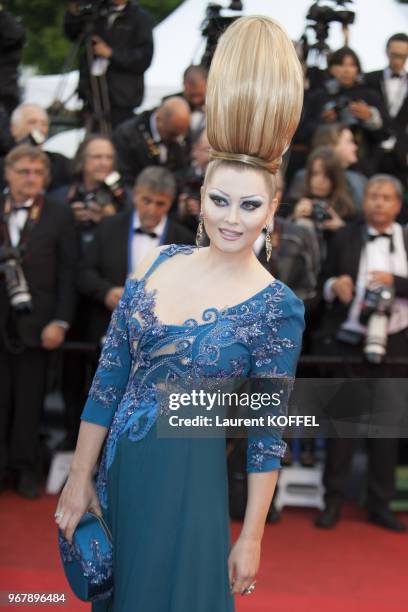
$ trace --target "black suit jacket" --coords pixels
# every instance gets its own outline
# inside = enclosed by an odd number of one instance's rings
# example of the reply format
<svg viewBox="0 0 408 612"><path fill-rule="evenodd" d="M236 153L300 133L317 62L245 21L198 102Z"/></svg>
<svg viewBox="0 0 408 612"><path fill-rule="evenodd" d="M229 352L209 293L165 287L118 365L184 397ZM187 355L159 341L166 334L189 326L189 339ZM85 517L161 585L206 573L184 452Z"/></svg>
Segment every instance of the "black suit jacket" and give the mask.
<svg viewBox="0 0 408 612"><path fill-rule="evenodd" d="M120 124L113 132L113 141L118 154L118 167L125 183L133 186L136 177L145 167L153 165L161 165L158 148L153 141L150 125L150 120L153 110L148 110ZM175 142L167 144L167 160L164 166L174 172L188 166L188 154L187 147Z"/></svg>
<svg viewBox="0 0 408 612"><path fill-rule="evenodd" d="M408 135L407 131L408 125L408 93L407 93L397 114L394 118L388 117L388 124L390 132L397 138L395 149L396 158L399 165L402 169L406 170L408 149ZM387 101L384 78L384 71L380 70L368 73L365 77L365 81L368 87L374 90L380 96L388 113Z"/></svg>
<svg viewBox="0 0 408 612"><path fill-rule="evenodd" d="M348 275L356 282L359 267L361 251L365 244L367 231L365 223L361 222L356 222L348 225L337 231L332 240L329 249L328 255L324 266L321 280L323 286L326 280L332 277L336 277L342 275ZM322 328L329 333L334 333L347 318L350 305L342 304L337 298L333 303L326 306L322 324ZM394 283L396 296L408 298L408 279L394 275ZM405 247L408 256L408 241L405 235Z"/></svg>
<svg viewBox="0 0 408 612"><path fill-rule="evenodd" d="M6 290L4 276L0 274L0 320L1 334L0 343L4 344L4 338L14 334L27 346L40 346L41 330L52 320L61 320L70 323L73 318L76 300L75 280L77 272L78 256L77 242L71 210L46 197L39 220L29 235L26 254L23 263L23 269L30 291L34 308L32 313L16 315L10 305ZM0 246L4 245L3 231L0 236ZM4 207L3 200L0 204L1 213Z"/></svg>
<svg viewBox="0 0 408 612"><path fill-rule="evenodd" d="M124 286L128 273L128 257L129 227L133 217L132 213L121 213L105 219L99 224L93 240L86 251L85 257L81 263L78 284L80 292L92 300L93 305L88 340L95 342L99 341L106 331L110 319L111 313L104 304L104 299L108 291L115 286ZM162 244L194 244L195 238L194 234L181 225L169 218L166 233L162 240Z"/></svg>

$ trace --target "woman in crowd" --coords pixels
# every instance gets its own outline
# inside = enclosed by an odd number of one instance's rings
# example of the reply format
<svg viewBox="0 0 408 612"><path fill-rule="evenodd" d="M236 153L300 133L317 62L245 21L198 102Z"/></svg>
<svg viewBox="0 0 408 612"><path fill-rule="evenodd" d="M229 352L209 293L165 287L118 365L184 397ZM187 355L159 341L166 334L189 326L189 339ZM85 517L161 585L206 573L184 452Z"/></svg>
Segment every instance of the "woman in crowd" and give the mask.
<svg viewBox="0 0 408 612"><path fill-rule="evenodd" d="M309 155L306 167L305 179L302 196L295 206L292 215L293 221L308 227L311 231L315 242L319 260L322 262L326 254L328 242L335 231L344 225L355 217L355 208L346 186L345 175L338 157L332 147L318 147Z"/></svg>
<svg viewBox="0 0 408 612"><path fill-rule="evenodd" d="M314 136L312 143L312 150L321 146L326 146L333 147L345 172L345 176L346 184L356 210L361 211L367 178L361 173L355 170L349 169L357 163L357 146L352 132L346 125L339 123L325 124L318 127ZM299 199L303 193L306 170L302 169L297 172L292 181L288 194L288 199L292 200Z"/></svg>
<svg viewBox="0 0 408 612"><path fill-rule="evenodd" d="M152 251L128 283L112 319L96 375L85 408L69 477L57 504L56 521L69 541L83 513L90 508L104 515L113 534L114 560L114 592L110 598L94 604L94 611L142 612L233 612L233 594L251 594L260 562L261 539L285 447L279 433L248 438L248 497L245 517L239 537L230 551L225 446L225 440L210 433L205 438L180 433L179 437L158 436L159 398L156 384L170 380L179 385L188 380L219 379L279 377L280 390L283 377L293 378L301 346L304 306L287 286L273 278L256 258L252 244L267 225L269 238L275 207L275 177L300 117L303 91L302 72L291 41L279 25L265 17L244 17L234 22L220 40L210 70L207 94L207 132L213 155L203 185L198 240L206 231L211 245L205 248L172 245ZM107 435L95 490L92 475L101 447ZM166 409L160 423L166 421Z"/></svg>

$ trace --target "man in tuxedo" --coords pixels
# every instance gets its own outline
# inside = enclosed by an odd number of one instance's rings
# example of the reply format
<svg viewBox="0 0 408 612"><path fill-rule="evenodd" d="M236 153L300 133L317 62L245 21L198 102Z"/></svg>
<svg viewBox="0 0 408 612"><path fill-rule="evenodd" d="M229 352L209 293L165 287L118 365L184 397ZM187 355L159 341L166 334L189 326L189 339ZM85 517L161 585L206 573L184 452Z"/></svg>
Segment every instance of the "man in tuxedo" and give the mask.
<svg viewBox="0 0 408 612"><path fill-rule="evenodd" d="M397 461L399 427L401 412L406 411L407 399L400 396L405 390L382 379L407 377L407 367L387 363L387 357L406 357L408 350L408 248L407 232L395 220L401 208L402 188L398 179L389 175L375 175L368 181L363 205L364 221L348 225L337 232L330 246L324 273L323 293L326 303L326 308L319 331L315 333L313 353L323 356L361 358L361 362L341 368L326 369L326 374L335 378L346 376L375 379L375 393L370 397L373 384L356 381L351 399L349 391L351 381L346 381L338 398L342 407L341 417L348 415L355 424L366 412L375 425L367 431L368 470L367 485L367 506L370 522L395 531L405 531L406 527L390 510L388 504L394 496L394 473ZM326 507L317 518L315 525L322 528L333 528L339 519L346 481L350 467L356 438L333 437L328 440L324 477ZM362 323L360 316L367 288L373 289L380 286L395 292L386 329L387 353L381 364L362 359L368 326ZM386 399L381 401L379 393L386 389Z"/></svg>
<svg viewBox="0 0 408 612"><path fill-rule="evenodd" d="M34 145L41 148L49 133L49 120L47 112L40 105L24 103L16 107L11 115L10 122L11 146L25 143ZM50 162L50 179L47 189L50 192L59 187L69 182L71 175L71 167L70 160L60 153L52 152L45 152ZM4 158L0 162L0 182L3 182Z"/></svg>
<svg viewBox="0 0 408 612"><path fill-rule="evenodd" d="M75 280L77 261L76 238L71 210L51 200L44 192L49 175L49 159L39 148L28 145L20 145L10 151L5 160L5 171L8 190L0 202L0 404L0 489L4 487L8 468L17 474L17 492L28 499L39 496L39 427L45 393L45 384L49 352L61 346L73 315L75 304Z"/></svg>
<svg viewBox="0 0 408 612"><path fill-rule="evenodd" d="M165 168L152 166L144 169L139 175L134 187L133 194L134 210L130 213L122 213L103 220L97 228L94 239L88 250L82 263L79 278L79 290L93 301L94 309L89 328L89 340L99 342L105 333L113 310L120 300L128 274L134 272L140 262L150 250L161 244L194 244L195 235L169 217L168 213L176 192L176 183L171 173Z"/></svg>
<svg viewBox="0 0 408 612"><path fill-rule="evenodd" d="M366 84L380 95L388 112L389 120L388 125L391 137L382 142L381 148L382 152L378 167L379 171L391 173L399 178L403 183L404 187L408 188L408 174L407 170L408 158L408 77L405 66L408 55L408 36L404 33L399 33L390 37L387 42L386 51L389 62L385 69L368 73L365 77ZM404 221L408 220L405 214Z"/></svg>
<svg viewBox="0 0 408 612"><path fill-rule="evenodd" d="M118 154L119 161L118 166L125 182L132 185L140 172L147 166L158 165L168 168L172 172L182 169L188 165L188 157L184 139L189 130L191 114L188 103L181 96L174 96L163 101L157 109L146 111L119 125L113 133L113 142Z"/></svg>

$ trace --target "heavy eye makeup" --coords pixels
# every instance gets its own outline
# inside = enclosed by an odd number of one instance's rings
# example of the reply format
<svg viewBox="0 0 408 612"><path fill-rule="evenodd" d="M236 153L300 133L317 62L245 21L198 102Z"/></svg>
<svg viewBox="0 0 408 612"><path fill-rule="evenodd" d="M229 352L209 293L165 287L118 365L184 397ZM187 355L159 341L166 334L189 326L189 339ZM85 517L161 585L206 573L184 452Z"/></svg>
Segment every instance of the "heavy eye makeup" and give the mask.
<svg viewBox="0 0 408 612"><path fill-rule="evenodd" d="M242 209L249 211L254 210L262 206L262 201L255 199L248 199L242 201L240 205ZM229 204L229 200L224 197L214 193L210 193L209 198L213 201L216 206L226 206Z"/></svg>

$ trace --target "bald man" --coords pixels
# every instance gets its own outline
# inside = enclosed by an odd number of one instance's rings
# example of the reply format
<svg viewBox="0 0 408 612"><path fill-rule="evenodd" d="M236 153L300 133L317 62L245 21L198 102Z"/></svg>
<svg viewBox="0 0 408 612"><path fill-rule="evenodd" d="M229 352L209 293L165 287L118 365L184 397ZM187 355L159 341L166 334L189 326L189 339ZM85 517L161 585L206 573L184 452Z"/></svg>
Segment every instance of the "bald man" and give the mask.
<svg viewBox="0 0 408 612"><path fill-rule="evenodd" d="M15 108L10 118L10 130L13 140L13 146L27 142L29 144L35 144L41 148L44 141L47 139L49 131L49 119L46 110L36 104L24 103ZM50 162L51 170L51 181L48 187L48 192L68 183L71 178L71 165L69 160L64 156L58 153L46 152ZM4 181L3 164L3 160L0 160L0 179L2 186Z"/></svg>
<svg viewBox="0 0 408 612"><path fill-rule="evenodd" d="M175 96L167 99L156 109L146 111L119 125L114 132L113 139L119 158L119 169L126 183L132 185L140 172L147 166L158 165L166 167L173 172L184 168L188 162L187 152L184 140L189 130L191 115L188 103L181 97Z"/></svg>

